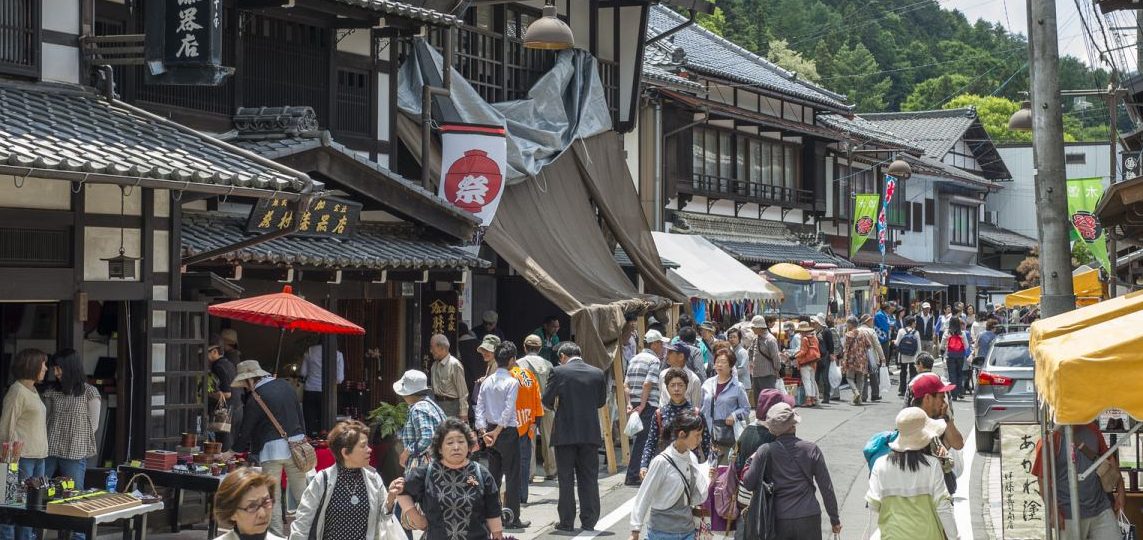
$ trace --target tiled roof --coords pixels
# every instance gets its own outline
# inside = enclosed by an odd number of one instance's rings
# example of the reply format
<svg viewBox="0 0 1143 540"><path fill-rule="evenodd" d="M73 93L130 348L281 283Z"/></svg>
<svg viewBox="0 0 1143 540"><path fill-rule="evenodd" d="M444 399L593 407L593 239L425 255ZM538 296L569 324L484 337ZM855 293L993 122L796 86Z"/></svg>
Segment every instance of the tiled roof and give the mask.
<svg viewBox="0 0 1143 540"><path fill-rule="evenodd" d="M820 114L816 117L821 124L844 133L863 142L870 142L889 147L911 150L915 154L920 154L925 151L916 143L901 137L882 127L859 116L848 117L838 114Z"/></svg>
<svg viewBox="0 0 1143 540"><path fill-rule="evenodd" d="M907 155L906 160L913 166L914 174L927 173L956 180L981 188L989 190L1000 190L1001 186L985 178L946 163L926 155L915 158Z"/></svg>
<svg viewBox="0 0 1143 540"><path fill-rule="evenodd" d="M625 268L634 268L634 264L621 246L617 246L614 252L613 257L618 265ZM679 268L680 264L660 256L663 269Z"/></svg>
<svg viewBox="0 0 1143 540"><path fill-rule="evenodd" d="M240 130L222 135L221 138L239 147L271 160L277 160L299 153L325 147L372 169L387 180L395 183L413 196L427 200L449 213L474 223L479 222L473 215L460 209L441 198L436 194L425 189L417 182L404 178L378 163L360 155L356 152L333 140L328 131L311 131L292 136L281 134L272 135L264 134L246 134Z"/></svg>
<svg viewBox="0 0 1143 540"><path fill-rule="evenodd" d="M444 13L427 8L414 6L408 3L394 0L334 0L340 3L373 10L382 13L439 25L455 25L460 22L458 18L450 14Z"/></svg>
<svg viewBox="0 0 1143 540"><path fill-rule="evenodd" d="M1035 238L1028 237L1013 231L999 227L991 223L981 222L978 230L979 238L981 241L997 247L1008 247L1023 250L1029 250L1038 246L1039 242Z"/></svg>
<svg viewBox="0 0 1143 540"><path fill-rule="evenodd" d="M683 49L665 40L661 40L646 45L644 49L644 60L642 66L643 79L655 83L663 83L691 91L700 92L705 89L702 85L694 81L678 75L677 71L681 69L685 53Z"/></svg>
<svg viewBox="0 0 1143 540"><path fill-rule="evenodd" d="M942 159L965 134L971 125L978 120L976 112L972 107L955 109L906 112L877 113L863 114L864 118L881 128L913 142L923 148L926 154L937 159Z"/></svg>
<svg viewBox="0 0 1143 540"><path fill-rule="evenodd" d="M712 242L741 261L766 264L791 263L797 264L806 261L811 261L821 264L833 264L843 268L851 268L855 266L848 261L801 244L788 244L711 239Z"/></svg>
<svg viewBox="0 0 1143 540"><path fill-rule="evenodd" d="M853 108L845 103L845 97L804 80L732 42L707 30L696 24L692 24L666 39L686 52L686 56L683 65L690 69L735 81L753 85L841 111L848 111ZM665 6L655 4L650 10L646 37L650 38L688 21L686 17Z"/></svg>
<svg viewBox="0 0 1143 540"><path fill-rule="evenodd" d="M701 84L680 76L659 66L647 64L645 61L642 70L643 80L653 83L663 83L694 92L701 92L705 89Z"/></svg>
<svg viewBox="0 0 1143 540"><path fill-rule="evenodd" d="M278 238L224 255L222 259L233 262L290 265L331 269L367 269L371 270L394 269L426 270L433 269L488 268L491 264L456 247L433 241L416 238L410 228L361 223L352 238L311 238L291 236ZM184 213L182 225L182 255L186 257L206 252L239 242L247 238L244 217L194 213Z"/></svg>
<svg viewBox="0 0 1143 540"><path fill-rule="evenodd" d="M677 211L673 215L675 225L670 232L680 234L699 234L711 239L753 241L777 243L797 243L798 237L788 224L771 220L763 220Z"/></svg>
<svg viewBox="0 0 1143 540"><path fill-rule="evenodd" d="M168 121L145 115L88 91L41 84L3 84L0 90L0 165L54 170L64 172L101 174L129 178L164 180L192 184L205 184L290 192L301 192L319 185L300 172L292 175L243 156L222 144L219 140Z"/></svg>

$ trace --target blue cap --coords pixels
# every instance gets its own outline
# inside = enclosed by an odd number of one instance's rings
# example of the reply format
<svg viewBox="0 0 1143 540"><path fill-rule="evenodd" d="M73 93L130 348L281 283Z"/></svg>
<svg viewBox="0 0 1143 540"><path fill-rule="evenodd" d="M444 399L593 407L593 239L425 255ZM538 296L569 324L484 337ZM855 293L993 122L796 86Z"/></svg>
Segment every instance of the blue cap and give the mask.
<svg viewBox="0 0 1143 540"><path fill-rule="evenodd" d="M667 350L683 354L689 354L691 348L686 344L680 341L670 346Z"/></svg>

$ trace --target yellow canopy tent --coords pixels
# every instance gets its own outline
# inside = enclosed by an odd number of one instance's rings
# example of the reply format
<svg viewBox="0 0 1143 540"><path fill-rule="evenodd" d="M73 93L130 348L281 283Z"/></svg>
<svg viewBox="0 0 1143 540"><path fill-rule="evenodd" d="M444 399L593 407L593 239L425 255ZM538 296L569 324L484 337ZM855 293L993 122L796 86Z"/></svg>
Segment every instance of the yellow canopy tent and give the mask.
<svg viewBox="0 0 1143 540"><path fill-rule="evenodd" d="M1073 286L1078 305L1089 305L1099 301L1103 294L1103 285L1099 278L1099 269L1092 269L1073 275ZM1035 305L1040 303L1041 287L1035 287L1008 294L1005 300L1005 305L1010 308L1021 306Z"/></svg>
<svg viewBox="0 0 1143 540"><path fill-rule="evenodd" d="M1030 345L1035 361L1035 384L1043 399L1053 413L1055 423L1065 425L1082 425L1091 421L1108 408L1121 408L1136 418L1143 418L1143 393L1139 388L1138 381L1143 380L1143 364L1138 353L1143 347L1143 303L1139 297L1133 304L1136 310L1102 322L1077 329L1049 339L1038 339L1033 335ZM1076 313L1105 305L1101 304L1072 312Z"/></svg>
<svg viewBox="0 0 1143 540"><path fill-rule="evenodd" d="M1030 343L1034 344L1114 319L1123 315L1143 310L1143 290L1132 293L1035 322L1030 329Z"/></svg>

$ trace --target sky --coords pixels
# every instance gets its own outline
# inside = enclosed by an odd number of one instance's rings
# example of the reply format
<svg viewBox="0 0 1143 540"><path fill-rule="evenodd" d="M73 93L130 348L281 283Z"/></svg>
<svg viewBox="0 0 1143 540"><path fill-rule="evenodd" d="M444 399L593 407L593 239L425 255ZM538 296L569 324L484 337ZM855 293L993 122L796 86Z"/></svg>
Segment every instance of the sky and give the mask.
<svg viewBox="0 0 1143 540"><path fill-rule="evenodd" d="M1087 39L1081 21L1077 5L1084 10L1083 15L1085 19L1094 25L1096 23L1092 0L1055 0L1061 56L1071 55L1090 65L1099 63L1098 56L1091 59L1086 45ZM983 19L1001 24L1012 32L1027 35L1027 0L937 0L943 8L960 10L971 21ZM1123 25L1134 19L1134 12L1122 11L1113 16ZM1132 49L1126 49L1124 57L1129 71L1135 70L1135 56ZM1121 33L1125 44L1131 44L1135 42L1134 32ZM1091 28L1100 44L1100 48L1104 48L1098 25Z"/></svg>

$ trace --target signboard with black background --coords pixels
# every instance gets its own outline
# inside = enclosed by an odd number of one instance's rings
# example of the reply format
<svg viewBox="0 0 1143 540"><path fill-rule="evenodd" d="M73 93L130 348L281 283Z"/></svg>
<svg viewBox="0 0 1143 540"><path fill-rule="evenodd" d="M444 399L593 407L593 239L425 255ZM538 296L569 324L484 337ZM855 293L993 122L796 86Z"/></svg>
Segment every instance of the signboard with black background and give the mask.
<svg viewBox="0 0 1143 540"><path fill-rule="evenodd" d="M423 291L421 298L421 324L422 338L421 342L423 347L421 358L430 358L429 349L432 335L443 334L448 338L452 355L458 355L458 324L461 320L458 304L458 293L454 291Z"/></svg>
<svg viewBox="0 0 1143 540"><path fill-rule="evenodd" d="M293 205L288 201L281 199L260 199L252 210L248 220L246 229L248 233L265 233L290 228L297 219L299 228L291 235L305 237L348 238L353 236L360 218L362 203L331 197L325 197L314 202L310 209L298 216Z"/></svg>
<svg viewBox="0 0 1143 540"><path fill-rule="evenodd" d="M151 0L146 3L145 52L148 82L153 83L189 85L218 85L229 72L222 64L222 0Z"/></svg>

